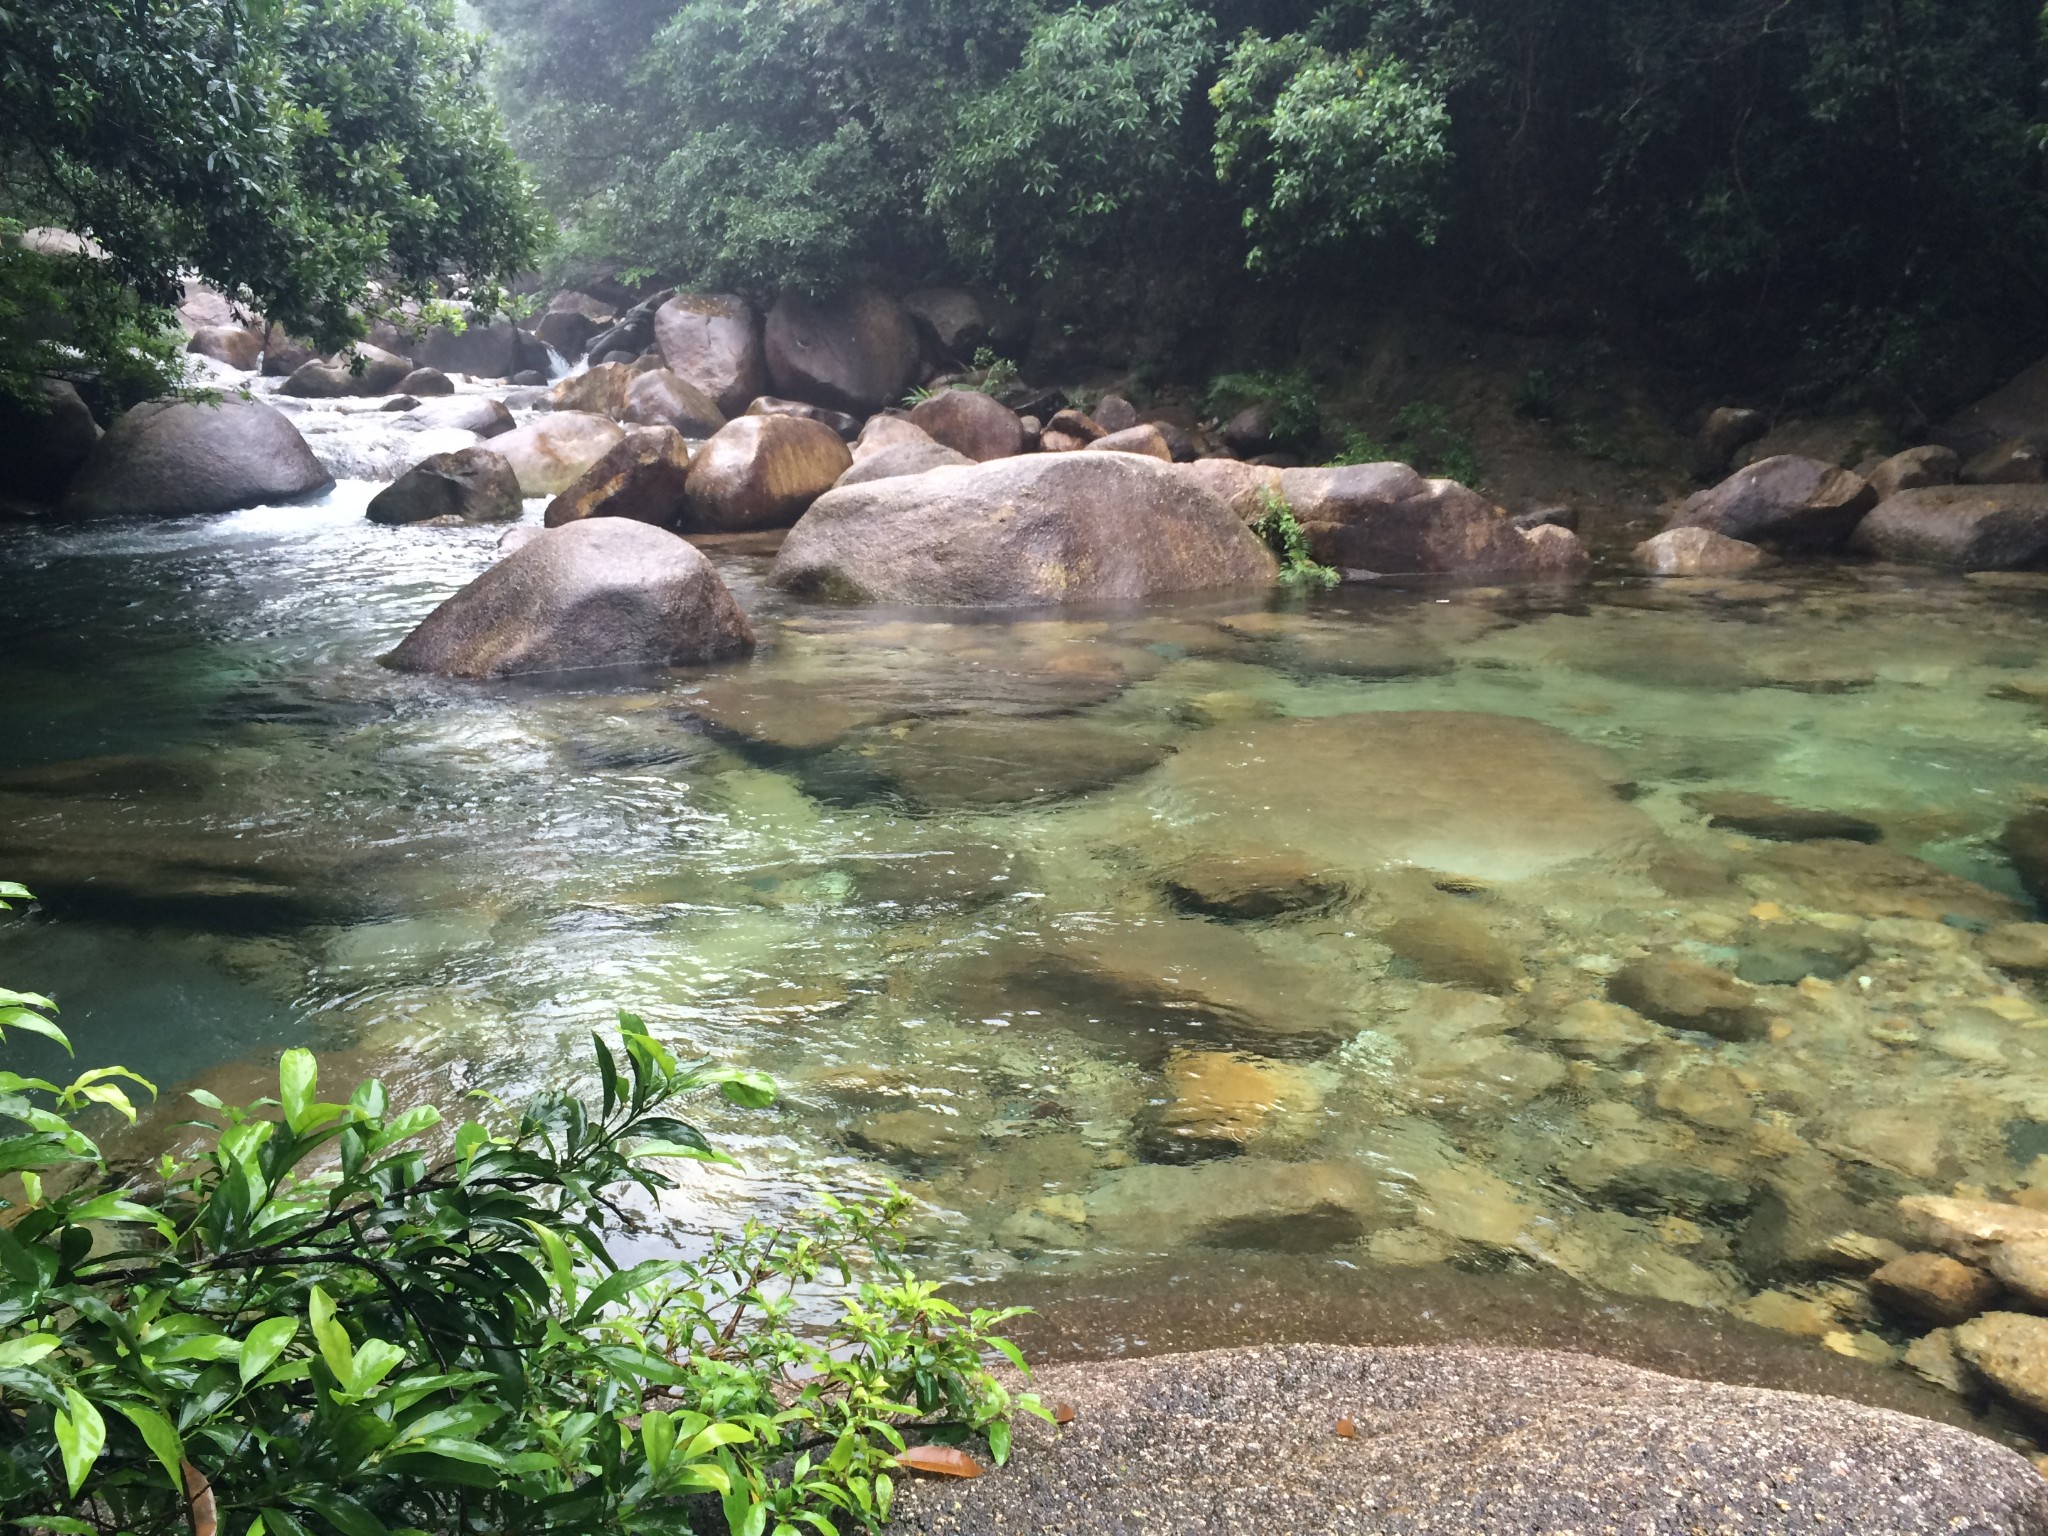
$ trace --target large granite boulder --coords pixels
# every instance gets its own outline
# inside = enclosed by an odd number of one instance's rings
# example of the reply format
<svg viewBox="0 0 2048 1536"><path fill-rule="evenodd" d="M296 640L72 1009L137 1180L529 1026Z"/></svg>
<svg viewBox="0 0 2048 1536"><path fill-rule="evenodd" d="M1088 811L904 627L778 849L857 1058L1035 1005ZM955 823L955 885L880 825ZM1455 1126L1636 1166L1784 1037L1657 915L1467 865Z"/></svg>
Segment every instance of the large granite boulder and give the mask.
<svg viewBox="0 0 2048 1536"><path fill-rule="evenodd" d="M579 412L619 419L626 407L628 391L637 376L631 365L619 363L598 363L582 372L566 376L552 385L548 396L550 408L557 412Z"/></svg>
<svg viewBox="0 0 2048 1536"><path fill-rule="evenodd" d="M1955 451L1963 459L1971 458L2009 439L2048 438L2048 358L2043 358L1996 391L1959 413L1932 434L1934 441Z"/></svg>
<svg viewBox="0 0 2048 1536"><path fill-rule="evenodd" d="M883 480L833 491L818 500L786 540L770 575L779 586L804 593L859 601L991 606L1020 606L1093 601L1133 601L1164 593L1270 584L1274 574L1273 558L1220 498L1154 460L1121 453L1024 457Z"/></svg>
<svg viewBox="0 0 2048 1536"><path fill-rule="evenodd" d="M1960 460L1953 450L1939 445L1927 445L1906 450L1882 461L1868 476L1873 492L1880 503L1903 491L1957 483L1960 476Z"/></svg>
<svg viewBox="0 0 2048 1536"><path fill-rule="evenodd" d="M743 413L750 401L764 392L767 380L758 316L745 301L732 295L678 294L661 305L654 318L654 338L666 366L672 373L710 398L727 418Z"/></svg>
<svg viewBox="0 0 2048 1536"><path fill-rule="evenodd" d="M349 352L330 360L317 358L300 365L277 391L281 394L302 398L325 399L392 394L415 366L411 359L368 343L360 343Z"/></svg>
<svg viewBox="0 0 2048 1536"><path fill-rule="evenodd" d="M1749 465L1714 488L1694 494L1671 520L1668 527L1702 527L1736 540L1780 551L1808 552L1840 549L1876 502L1876 493L1866 481L1852 472L1816 458L1779 455Z"/></svg>
<svg viewBox="0 0 2048 1536"><path fill-rule="evenodd" d="M935 356L962 366L972 362L978 350L989 345L994 338L991 318L979 297L969 290L954 288L922 289L904 296L902 305Z"/></svg>
<svg viewBox="0 0 2048 1536"><path fill-rule="evenodd" d="M916 329L900 304L875 289L860 288L820 301L790 290L783 293L770 312L764 330L765 361L771 383L776 393L863 417L899 400L916 380L920 352Z"/></svg>
<svg viewBox="0 0 2048 1536"><path fill-rule="evenodd" d="M103 435L91 412L72 384L56 379L38 379L34 387L41 403L0 400L0 496L18 496L37 503L57 500Z"/></svg>
<svg viewBox="0 0 2048 1536"><path fill-rule="evenodd" d="M1888 560L1972 570L2012 569L2036 564L2048 555L2048 485L1936 486L1902 492L1884 501L1861 522L1851 543L1856 550Z"/></svg>
<svg viewBox="0 0 2048 1536"><path fill-rule="evenodd" d="M868 419L850 446L855 465L878 453L908 444L924 447L938 447L936 440L911 422L906 414L878 414Z"/></svg>
<svg viewBox="0 0 2048 1536"><path fill-rule="evenodd" d="M1767 557L1759 547L1696 526L1670 529L1637 545L1633 551L1636 564L1648 574L1663 576L1713 576L1737 574L1755 569Z"/></svg>
<svg viewBox="0 0 2048 1536"><path fill-rule="evenodd" d="M465 315L465 325L459 330L440 324L429 329L417 341L411 351L416 364L450 373L461 373L480 378L503 379L526 366L522 345L522 334L508 317L502 315L486 318L473 311Z"/></svg>
<svg viewBox="0 0 2048 1536"><path fill-rule="evenodd" d="M403 422L417 425L424 429L458 429L470 431L486 439L513 432L517 425L509 409L500 401L483 395L466 394L426 399L402 415Z"/></svg>
<svg viewBox="0 0 2048 1536"><path fill-rule="evenodd" d="M690 473L686 529L693 532L737 532L790 526L852 466L848 446L831 428L801 416L781 414L739 416L715 433L701 448Z"/></svg>
<svg viewBox="0 0 2048 1536"><path fill-rule="evenodd" d="M628 383L619 420L628 425L667 426L689 438L707 439L725 425L726 417L707 393L666 368L657 368L635 375Z"/></svg>
<svg viewBox="0 0 2048 1536"><path fill-rule="evenodd" d="M1736 1532L1791 1536L2038 1536L2048 1529L2048 1484L2022 1456L1968 1430L1837 1399L1676 1378L1585 1355L1482 1347L1373 1348L1309 1345L1041 1367L1029 1385L1042 1402L1067 1406L1060 1427L1020 1415L1010 1465L973 1481L907 1479L900 1484L890 1529L913 1536L1125 1536L1138 1531L1220 1536L1251 1532L1369 1532L1397 1536L1504 1536L1508 1533L1625 1532L1640 1536Z"/></svg>
<svg viewBox="0 0 2048 1536"><path fill-rule="evenodd" d="M431 456L412 468L370 501L366 514L370 521L388 525L405 525L450 518L472 523L516 521L522 513L522 500L516 475L502 456L487 448L473 447Z"/></svg>
<svg viewBox="0 0 2048 1536"><path fill-rule="evenodd" d="M1019 415L1001 402L978 390L948 389L930 396L911 410L909 421L937 442L979 463L1023 453L1026 435Z"/></svg>
<svg viewBox="0 0 2048 1536"><path fill-rule="evenodd" d="M69 516L147 515L169 517L205 514L300 499L325 490L333 481L288 417L268 405L229 397L215 404L179 401L148 401L126 412L101 437L70 484L61 508Z"/></svg>
<svg viewBox="0 0 2048 1536"><path fill-rule="evenodd" d="M837 481L835 488L856 485L900 476L921 474L933 469L968 465L974 461L950 448L927 439L922 442L904 441L857 458L854 463Z"/></svg>
<svg viewBox="0 0 2048 1536"><path fill-rule="evenodd" d="M185 347L188 353L208 357L236 369L253 372L261 365L263 354L263 338L241 325L205 325L192 332Z"/></svg>
<svg viewBox="0 0 2048 1536"><path fill-rule="evenodd" d="M648 524L627 518L603 517L569 523L536 536L440 605L383 660L396 670L481 679L594 668L675 665L727 658L751 649L754 639L744 615L708 560L685 540Z"/></svg>
<svg viewBox="0 0 2048 1536"><path fill-rule="evenodd" d="M623 439L626 429L606 417L584 412L557 412L543 416L492 441L494 449L512 465L524 496L558 495Z"/></svg>
<svg viewBox="0 0 2048 1536"><path fill-rule="evenodd" d="M548 528L596 516L624 517L670 529L680 526L684 517L686 487L691 461L687 444L673 427L632 427L623 439L550 503L543 521Z"/></svg>
<svg viewBox="0 0 2048 1536"><path fill-rule="evenodd" d="M1523 530L1483 497L1454 481L1426 479L1406 464L1383 463L1329 468L1284 470L1277 489L1306 535L1315 560L1343 571L1519 580L1577 576L1591 563L1575 536L1562 529ZM1196 479L1196 466L1175 472Z"/></svg>

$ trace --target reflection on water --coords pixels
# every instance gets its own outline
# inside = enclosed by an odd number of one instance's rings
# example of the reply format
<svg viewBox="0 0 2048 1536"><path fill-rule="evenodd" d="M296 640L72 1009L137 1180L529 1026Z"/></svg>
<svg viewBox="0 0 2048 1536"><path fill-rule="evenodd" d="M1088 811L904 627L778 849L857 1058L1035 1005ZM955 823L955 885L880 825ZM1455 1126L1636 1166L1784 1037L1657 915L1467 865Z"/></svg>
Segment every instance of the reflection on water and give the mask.
<svg viewBox="0 0 2048 1536"><path fill-rule="evenodd" d="M926 1258L955 1279L1072 1285L1151 1256L1317 1254L1317 1264L1497 1272L1723 1311L1881 1363L1899 1346L1853 1278L1895 1233L1894 1201L1916 1190L2048 1188L2048 1022L2009 924L2033 915L1996 843L2003 822L2048 789L2041 770L2048 614L2036 585L1861 571L1722 584L1612 582L1575 597L1351 591L1269 611L1240 597L1128 613L991 620L794 606L762 586L763 555L717 555L765 642L753 661L695 673L460 687L384 672L374 658L493 556L498 530L373 528L360 515L373 486L346 482L323 503L148 528L11 530L0 536L0 603L12 656L0 692L0 871L47 896L41 915L0 928L0 977L55 992L83 1057L257 1093L267 1052L299 1042L427 1091L521 1092L581 1071L589 1031L623 1006L643 1013L684 1050L767 1068L788 1085L782 1113L708 1112L752 1172L698 1177L666 1216L680 1226L830 1184L897 1178L927 1202ZM1702 965L1755 984L1716 1000Z"/></svg>

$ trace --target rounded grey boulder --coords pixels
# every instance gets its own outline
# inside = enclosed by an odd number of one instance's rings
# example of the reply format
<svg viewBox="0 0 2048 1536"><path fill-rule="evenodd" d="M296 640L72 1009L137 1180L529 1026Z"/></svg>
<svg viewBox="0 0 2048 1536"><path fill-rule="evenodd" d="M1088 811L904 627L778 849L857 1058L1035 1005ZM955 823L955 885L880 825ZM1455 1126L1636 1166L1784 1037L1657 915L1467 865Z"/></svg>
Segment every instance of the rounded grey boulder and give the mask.
<svg viewBox="0 0 2048 1536"><path fill-rule="evenodd" d="M404 525L454 517L469 523L517 521L523 509L517 476L503 457L486 448L474 447L430 456L414 466L371 500L365 513L371 522L389 525Z"/></svg>
<svg viewBox="0 0 2048 1536"><path fill-rule="evenodd" d="M1488 1348L1354 1348L1302 1345L1041 1368L1029 1384L1042 1401L1072 1408L1064 1429L1020 1415L1010 1466L971 1482L905 1480L890 1529L912 1536L1119 1536L1235 1536L1244 1532L1370 1532L1380 1536L1504 1536L1508 1533L1626 1532L1633 1536L1736 1532L1791 1536L2037 1536L2048 1529L2048 1483L2018 1454L1964 1430L1835 1399L1683 1380L1583 1355Z"/></svg>
<svg viewBox="0 0 2048 1536"><path fill-rule="evenodd" d="M608 667L661 666L713 660L745 653L755 644L747 620L709 561L685 540L649 524L614 516L568 523L535 536L439 606L383 660L395 670L479 679Z"/></svg>
<svg viewBox="0 0 2048 1536"><path fill-rule="evenodd" d="M212 404L182 401L152 401L136 406L117 419L95 446L70 486L60 508L68 516L146 515L164 517L200 515L304 498L329 488L333 481L291 421L267 404L231 398Z"/></svg>
<svg viewBox="0 0 2048 1536"><path fill-rule="evenodd" d="M832 490L817 500L790 533L770 573L775 584L801 593L859 601L944 605L1031 606L1073 602L1137 600L1156 594L1272 583L1274 559L1218 494L1157 460L1129 454L1066 454L1022 457L885 479Z"/></svg>

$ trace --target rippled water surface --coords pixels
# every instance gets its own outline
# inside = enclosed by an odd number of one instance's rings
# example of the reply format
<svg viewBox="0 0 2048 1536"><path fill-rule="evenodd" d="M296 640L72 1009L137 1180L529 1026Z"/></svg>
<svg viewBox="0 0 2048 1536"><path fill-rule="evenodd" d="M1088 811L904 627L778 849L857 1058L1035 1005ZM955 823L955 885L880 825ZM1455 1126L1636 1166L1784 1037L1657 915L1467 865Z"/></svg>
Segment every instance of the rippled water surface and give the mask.
<svg viewBox="0 0 2048 1536"><path fill-rule="evenodd" d="M1864 569L1718 584L1606 582L1574 595L1349 591L1307 602L1237 596L1130 613L986 619L797 606L764 588L761 553L714 552L762 636L755 659L706 671L480 686L395 676L374 659L494 556L499 530L380 529L361 517L373 485L346 481L323 502L156 526L0 530L0 601L10 653L0 693L0 871L46 896L41 912L0 928L0 977L55 993L82 1057L255 1095L280 1046L312 1044L337 1074L375 1070L421 1091L521 1093L583 1072L589 1032L630 1007L686 1051L767 1068L787 1085L779 1113L708 1112L749 1172L700 1176L665 1214L678 1225L891 1177L923 1198L927 1260L951 1277L1085 1276L1150 1256L1234 1251L1526 1274L1743 1315L1880 1362L1898 1346L1851 1283L1853 1234L1884 1237L1900 1193L2048 1184L2048 1019L2031 984L1984 958L1985 932L2033 915L1996 841L2007 818L2047 792L2043 589L2025 578L1973 582ZM1757 1039L1730 1042L1656 1025L1607 1001L1607 979L1646 952L1705 960L1758 983ZM1862 817L1875 841L1772 841L1708 822L1735 791Z"/></svg>

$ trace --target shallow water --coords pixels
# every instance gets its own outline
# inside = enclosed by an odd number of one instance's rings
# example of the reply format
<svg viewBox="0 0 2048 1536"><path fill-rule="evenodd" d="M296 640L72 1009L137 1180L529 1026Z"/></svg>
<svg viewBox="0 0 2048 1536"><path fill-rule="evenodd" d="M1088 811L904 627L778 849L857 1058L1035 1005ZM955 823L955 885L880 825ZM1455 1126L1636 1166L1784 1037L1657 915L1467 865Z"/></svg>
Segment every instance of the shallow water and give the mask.
<svg viewBox="0 0 2048 1536"><path fill-rule="evenodd" d="M1577 594L1351 590L1309 600L1239 594L1122 613L980 618L797 605L764 587L765 555L715 553L763 640L755 659L712 669L476 687L390 674L375 658L494 556L501 529L380 529L361 517L374 484L346 481L322 502L153 526L0 530L0 607L12 656L0 689L0 874L38 889L44 908L0 927L0 978L54 993L81 1056L254 1097L281 1046L311 1044L335 1073L379 1072L419 1093L485 1089L508 1098L584 1073L589 1032L628 1007L687 1052L768 1069L787 1089L778 1112L703 1111L748 1172L695 1176L662 1213L669 1230L893 1178L923 1199L925 1262L957 1281L1075 1284L1151 1255L1316 1254L1323 1269L1445 1266L1732 1312L1879 1364L1902 1343L1825 1246L1849 1231L1884 1237L1901 1193L2048 1184L2048 1016L2032 987L1980 958L1982 930L2032 913L1995 841L2006 818L2048 790L2044 587L1863 569L1704 585L1609 579ZM1769 1030L1748 1044L1656 1027L1604 1004L1606 978L1644 951L1674 951L1759 976ZM1732 790L1868 818L1882 844L1767 842L1713 827L1689 798Z"/></svg>

